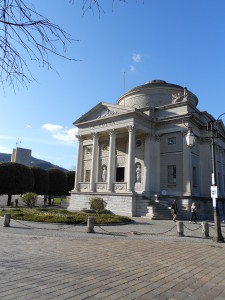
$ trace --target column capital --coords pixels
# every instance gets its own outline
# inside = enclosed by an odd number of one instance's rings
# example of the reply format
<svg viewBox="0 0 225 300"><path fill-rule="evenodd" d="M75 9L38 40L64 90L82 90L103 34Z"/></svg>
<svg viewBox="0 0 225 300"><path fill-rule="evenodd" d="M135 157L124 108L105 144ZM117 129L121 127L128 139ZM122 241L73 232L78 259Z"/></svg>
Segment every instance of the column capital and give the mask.
<svg viewBox="0 0 225 300"><path fill-rule="evenodd" d="M131 133L135 132L135 128L132 124L131 126L128 126L126 127L129 133Z"/></svg>
<svg viewBox="0 0 225 300"><path fill-rule="evenodd" d="M84 136L80 135L76 135L77 140L79 141L83 141L84 140Z"/></svg>
<svg viewBox="0 0 225 300"><path fill-rule="evenodd" d="M95 139L99 137L99 133L97 132L93 132L92 135L93 139Z"/></svg>
<svg viewBox="0 0 225 300"><path fill-rule="evenodd" d="M109 135L114 135L116 132L116 130L114 129L109 129L108 131Z"/></svg>
<svg viewBox="0 0 225 300"><path fill-rule="evenodd" d="M161 137L161 135L159 134L155 134L154 137L155 142L156 141L160 141Z"/></svg>

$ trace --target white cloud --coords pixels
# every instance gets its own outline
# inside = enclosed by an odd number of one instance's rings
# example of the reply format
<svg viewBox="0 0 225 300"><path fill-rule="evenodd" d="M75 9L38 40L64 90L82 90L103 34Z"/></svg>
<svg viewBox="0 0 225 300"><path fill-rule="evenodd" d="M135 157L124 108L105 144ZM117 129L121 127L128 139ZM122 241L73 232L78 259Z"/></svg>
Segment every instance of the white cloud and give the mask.
<svg viewBox="0 0 225 300"><path fill-rule="evenodd" d="M0 146L0 153L4 153L8 154L12 152L12 149L9 149L3 146Z"/></svg>
<svg viewBox="0 0 225 300"><path fill-rule="evenodd" d="M133 54L132 58L135 63L139 63L141 60L141 55L139 54Z"/></svg>
<svg viewBox="0 0 225 300"><path fill-rule="evenodd" d="M135 71L135 68L132 64L130 67L130 71L133 72Z"/></svg>
<svg viewBox="0 0 225 300"><path fill-rule="evenodd" d="M77 128L73 128L66 130L68 129L62 128L64 127L60 125L47 123L42 126L42 128L50 132L52 136L54 139L62 141L66 143L72 143L76 140Z"/></svg>
<svg viewBox="0 0 225 300"><path fill-rule="evenodd" d="M52 132L60 130L61 130L64 128L60 125L53 124L47 123L43 125L42 128L46 129L48 131Z"/></svg>
<svg viewBox="0 0 225 300"><path fill-rule="evenodd" d="M27 127L28 128L30 129L31 127L32 126L28 124Z"/></svg>

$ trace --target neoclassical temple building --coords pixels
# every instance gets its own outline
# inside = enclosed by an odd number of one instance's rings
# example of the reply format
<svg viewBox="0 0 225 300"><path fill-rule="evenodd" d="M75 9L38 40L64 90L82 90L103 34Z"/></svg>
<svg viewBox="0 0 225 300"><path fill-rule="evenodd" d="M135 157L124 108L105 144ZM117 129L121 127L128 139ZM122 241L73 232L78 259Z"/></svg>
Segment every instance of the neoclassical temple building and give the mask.
<svg viewBox="0 0 225 300"><path fill-rule="evenodd" d="M133 88L119 98L115 104L101 102L75 121L74 125L78 127L78 148L75 186L71 194L69 210L81 210L89 208L89 200L94 197L101 197L108 203L106 208L117 214L132 216L145 216L153 218L170 216L170 208L172 201L176 198L179 208L178 217L186 218L190 216L190 207L193 201L197 204L199 218L212 218L213 210L210 189L212 182L212 134L216 135L215 140L216 174L221 214L223 214L223 201L225 197L225 129L221 120L216 121L208 112L198 110L198 97L186 88L160 80L152 80L140 86ZM186 136L189 127L197 138L193 147L187 145ZM213 124L213 131L208 127Z"/></svg>

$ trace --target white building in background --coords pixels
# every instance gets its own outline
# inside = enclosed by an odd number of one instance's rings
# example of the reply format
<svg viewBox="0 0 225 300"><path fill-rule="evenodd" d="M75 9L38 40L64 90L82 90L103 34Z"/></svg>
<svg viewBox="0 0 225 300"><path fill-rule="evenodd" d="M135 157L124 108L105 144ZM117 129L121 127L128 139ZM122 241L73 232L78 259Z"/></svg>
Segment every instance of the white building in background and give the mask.
<svg viewBox="0 0 225 300"><path fill-rule="evenodd" d="M11 156L11 162L14 162L22 164L28 166L30 166L31 160L31 154L32 150L19 147L15 147L17 148L14 148Z"/></svg>
<svg viewBox="0 0 225 300"><path fill-rule="evenodd" d="M93 197L102 197L107 203L107 209L117 214L132 216L153 216L160 212L165 214L174 199L178 202L180 216L189 218L191 202L196 201L200 218L211 218L213 214L212 203L210 196L211 176L212 171L211 142L206 123L216 121L209 113L198 111L198 99L192 92L178 85L172 84L159 80L153 80L143 85L134 88L120 97L115 105L101 102L76 121L74 125L78 127L78 151L75 187L71 194L69 210L80 210L89 207L89 200ZM217 127L216 150L216 167L221 212L223 213L222 204L225 197L225 129L222 121L218 121ZM185 137L189 126L198 138L193 148L187 146Z"/></svg>

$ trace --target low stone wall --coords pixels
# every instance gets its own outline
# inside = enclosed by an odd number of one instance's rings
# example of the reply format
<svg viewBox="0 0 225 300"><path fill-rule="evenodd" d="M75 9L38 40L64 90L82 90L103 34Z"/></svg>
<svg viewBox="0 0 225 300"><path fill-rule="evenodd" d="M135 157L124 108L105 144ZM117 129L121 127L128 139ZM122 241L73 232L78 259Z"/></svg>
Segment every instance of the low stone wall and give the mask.
<svg viewBox="0 0 225 300"><path fill-rule="evenodd" d="M90 207L89 202L91 198L96 197L101 197L107 204L106 209L110 210L112 213L125 216L136 216L136 196L135 196L131 194L122 194L116 193L118 194L106 193L81 193L71 192L70 202L69 205L68 210L73 211L79 211L83 209L89 209Z"/></svg>
<svg viewBox="0 0 225 300"><path fill-rule="evenodd" d="M135 195L124 193L91 193L73 192L72 190L69 203L68 210L75 211L80 211L83 209L89 209L90 207L89 202L91 198L96 197L100 197L107 202L107 209L111 211L112 213L131 217L132 216L145 216L149 213L147 208L150 202L150 199L146 199L147 198L140 195ZM166 196L164 197L155 195L151 200L158 202L163 205L167 208L171 207L173 200L176 199L179 208L178 215L178 219L183 220L189 220L191 217L191 208L192 202L195 202L197 207L197 220L213 220L213 210L212 201L210 198L192 197L174 197ZM221 221L225 220L225 204L223 203L224 199L218 199L220 214Z"/></svg>

